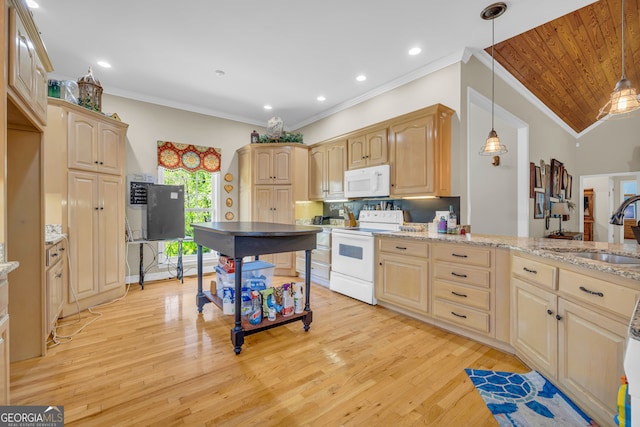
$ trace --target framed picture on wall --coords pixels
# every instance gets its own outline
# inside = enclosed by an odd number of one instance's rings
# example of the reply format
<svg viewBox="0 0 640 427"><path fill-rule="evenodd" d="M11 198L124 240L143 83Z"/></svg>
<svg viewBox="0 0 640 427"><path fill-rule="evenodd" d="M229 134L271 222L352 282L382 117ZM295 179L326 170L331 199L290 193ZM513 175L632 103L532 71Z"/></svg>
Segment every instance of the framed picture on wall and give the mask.
<svg viewBox="0 0 640 427"><path fill-rule="evenodd" d="M535 188L543 188L542 178L541 169L539 166L536 166L535 169Z"/></svg>
<svg viewBox="0 0 640 427"><path fill-rule="evenodd" d="M561 174L562 172L562 168L563 164L555 159L551 159L551 166L550 193L552 197L559 197L561 194L562 178Z"/></svg>
<svg viewBox="0 0 640 427"><path fill-rule="evenodd" d="M534 219L543 219L544 217L546 204L545 203L545 192L541 191L535 191L534 208Z"/></svg>

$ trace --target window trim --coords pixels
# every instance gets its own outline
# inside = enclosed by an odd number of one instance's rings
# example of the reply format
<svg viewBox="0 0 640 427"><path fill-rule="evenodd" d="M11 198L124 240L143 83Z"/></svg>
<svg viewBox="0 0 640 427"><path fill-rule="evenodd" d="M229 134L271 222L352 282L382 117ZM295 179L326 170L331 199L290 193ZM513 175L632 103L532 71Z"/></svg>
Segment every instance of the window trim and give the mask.
<svg viewBox="0 0 640 427"><path fill-rule="evenodd" d="M220 203L220 171L215 172L209 172L212 176L212 196L213 210L212 221L219 221ZM158 267L166 267L177 264L178 256L168 257L165 254L165 245L167 244L159 240L157 248L157 263ZM190 265L197 265L197 254L191 255L183 255L182 260L183 266ZM203 262L217 262L218 258L217 252L212 250L210 253L203 253ZM165 168L161 166L158 166L158 184L164 184L164 176Z"/></svg>

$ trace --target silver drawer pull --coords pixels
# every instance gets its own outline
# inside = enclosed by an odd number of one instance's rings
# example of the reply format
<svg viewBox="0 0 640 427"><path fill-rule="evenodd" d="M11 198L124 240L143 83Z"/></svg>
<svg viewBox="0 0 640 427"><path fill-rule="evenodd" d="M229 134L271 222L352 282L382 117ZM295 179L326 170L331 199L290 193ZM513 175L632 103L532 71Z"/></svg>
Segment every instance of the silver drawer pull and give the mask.
<svg viewBox="0 0 640 427"><path fill-rule="evenodd" d="M523 267L523 270L526 272L534 274L537 274L537 271L535 270L528 269L527 267Z"/></svg>
<svg viewBox="0 0 640 427"><path fill-rule="evenodd" d="M467 295L465 294L456 293L455 291L451 291L452 294L459 297L465 297L466 299Z"/></svg>
<svg viewBox="0 0 640 427"><path fill-rule="evenodd" d="M451 255L454 257L465 258L467 258L467 255L461 254L452 253Z"/></svg>
<svg viewBox="0 0 640 427"><path fill-rule="evenodd" d="M452 275L456 277L465 278L469 277L465 274L460 274L453 272L451 272L451 276Z"/></svg>
<svg viewBox="0 0 640 427"><path fill-rule="evenodd" d="M588 289L583 286L580 286L579 289L586 293L600 297L604 297L604 295L602 292L598 292L592 291Z"/></svg>
<svg viewBox="0 0 640 427"><path fill-rule="evenodd" d="M397 246L394 248L401 250L405 250L408 248L404 247Z"/></svg>
<svg viewBox="0 0 640 427"><path fill-rule="evenodd" d="M452 311L451 310L451 314L457 317L464 318L466 319L468 317L465 315L461 315L456 313Z"/></svg>

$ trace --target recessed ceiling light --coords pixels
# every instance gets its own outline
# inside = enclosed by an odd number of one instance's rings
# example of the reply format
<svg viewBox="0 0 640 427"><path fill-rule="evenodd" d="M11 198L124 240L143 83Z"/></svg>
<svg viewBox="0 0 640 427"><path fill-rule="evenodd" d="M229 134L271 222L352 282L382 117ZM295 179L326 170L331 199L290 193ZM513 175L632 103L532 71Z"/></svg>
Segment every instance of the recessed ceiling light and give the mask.
<svg viewBox="0 0 640 427"><path fill-rule="evenodd" d="M264 108L266 110L271 110L272 108L272 106L270 105L265 105Z"/></svg>
<svg viewBox="0 0 640 427"><path fill-rule="evenodd" d="M413 47L408 51L409 55L410 55L414 56L419 54L420 52L421 54L421 48L417 47Z"/></svg>
<svg viewBox="0 0 640 427"><path fill-rule="evenodd" d="M97 64L102 67L105 68L111 68L111 64L105 61L98 61Z"/></svg>
<svg viewBox="0 0 640 427"><path fill-rule="evenodd" d="M39 8L39 4L33 0L27 0L27 6L32 9L36 9Z"/></svg>
<svg viewBox="0 0 640 427"><path fill-rule="evenodd" d="M356 78L357 81L361 82L366 80L368 78L364 75L358 75Z"/></svg>
<svg viewBox="0 0 640 427"><path fill-rule="evenodd" d="M317 97L317 100L320 101L325 101L326 99L327 98L321 95Z"/></svg>
<svg viewBox="0 0 640 427"><path fill-rule="evenodd" d="M219 77L221 77L225 75L226 73L222 70L215 70L215 75Z"/></svg>

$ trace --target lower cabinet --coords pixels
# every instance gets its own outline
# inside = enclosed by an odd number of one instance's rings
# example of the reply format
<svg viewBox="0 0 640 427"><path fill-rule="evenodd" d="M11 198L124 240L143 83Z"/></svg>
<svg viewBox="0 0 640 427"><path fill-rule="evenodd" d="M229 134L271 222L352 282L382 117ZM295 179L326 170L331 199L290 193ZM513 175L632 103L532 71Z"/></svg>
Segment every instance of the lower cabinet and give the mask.
<svg viewBox="0 0 640 427"><path fill-rule="evenodd" d="M376 238L377 260L375 286L375 297L380 302L386 302L405 309L421 314L429 314L429 244L423 241L406 239Z"/></svg>
<svg viewBox="0 0 640 427"><path fill-rule="evenodd" d="M561 265L552 265L539 259L514 255L512 265L511 342L518 356L531 366L549 377L583 409L601 423L612 424L612 419L617 410L616 400L620 376L624 375L623 363L628 321L630 317L634 302L640 293L633 288L619 285L623 280L612 283L595 276L591 272L583 274ZM530 273L531 277L523 277L519 272ZM546 279L541 280L537 274L542 274Z"/></svg>
<svg viewBox="0 0 640 427"><path fill-rule="evenodd" d="M329 286L331 259L331 228L324 228L322 232L318 233L316 237L317 248L312 251L311 255L310 278L312 282L327 287ZM305 251L298 251L296 254L296 271L301 278L305 278Z"/></svg>

